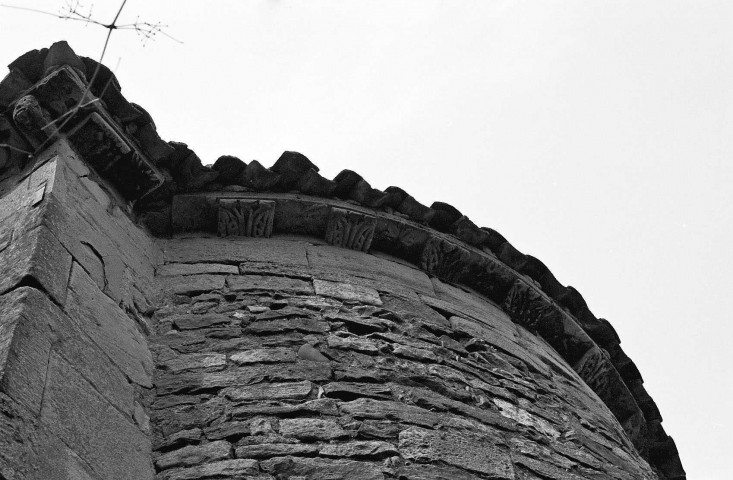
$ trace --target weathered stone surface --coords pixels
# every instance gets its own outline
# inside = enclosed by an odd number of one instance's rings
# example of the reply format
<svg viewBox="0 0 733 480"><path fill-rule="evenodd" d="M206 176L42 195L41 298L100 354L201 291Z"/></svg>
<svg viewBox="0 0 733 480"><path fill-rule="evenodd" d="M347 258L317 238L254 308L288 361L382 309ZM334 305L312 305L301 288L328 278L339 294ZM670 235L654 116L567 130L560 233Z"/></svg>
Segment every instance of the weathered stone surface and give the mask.
<svg viewBox="0 0 733 480"><path fill-rule="evenodd" d="M383 305L377 291L373 289L366 287L344 283L332 282L318 279L314 279L313 284L316 294L336 298L347 301L363 303L371 305Z"/></svg>
<svg viewBox="0 0 733 480"><path fill-rule="evenodd" d="M327 243L335 246L359 251L368 252L373 238L376 221L375 217L371 215L367 215L334 207L332 207L330 213L325 238Z"/></svg>
<svg viewBox="0 0 733 480"><path fill-rule="evenodd" d="M383 401L364 398L360 398L352 401L343 403L339 406L340 410L356 418L361 418L382 420L389 419L395 419L405 423L424 426L433 427L441 423L442 419L439 414L414 406L392 401Z"/></svg>
<svg viewBox="0 0 733 480"><path fill-rule="evenodd" d="M163 454L155 460L155 465L160 469L164 469L183 466L190 466L212 461L221 460L229 457L231 449L231 444L225 440L220 440L200 445L191 445Z"/></svg>
<svg viewBox="0 0 733 480"><path fill-rule="evenodd" d="M35 414L40 411L50 352L55 339L52 330L56 325L48 315L44 296L38 291L29 287L22 287L0 297L0 390ZM28 303L37 302L36 309L40 309L40 318L27 317Z"/></svg>
<svg viewBox="0 0 733 480"><path fill-rule="evenodd" d="M272 233L275 207L274 201L236 199L218 199L218 225L217 232L219 236L229 236L262 237L269 238Z"/></svg>
<svg viewBox="0 0 733 480"><path fill-rule="evenodd" d="M198 274L200 275L172 276L165 283L165 288L172 293L184 295L191 295L196 293L224 289L226 276L206 274Z"/></svg>
<svg viewBox="0 0 733 480"><path fill-rule="evenodd" d="M85 461L94 466L95 471L103 478L138 479L150 479L154 475L150 457L151 445L147 436L140 431L130 418L125 417L105 400L102 396L65 361L56 355L52 355L49 364L48 376L41 415L42 421L53 428L56 434L68 445L74 445L76 450Z"/></svg>
<svg viewBox="0 0 733 480"><path fill-rule="evenodd" d="M7 246L0 253L0 265L3 270L3 274L0 278L0 292L5 292L29 278L35 279L59 304L65 303L67 283L71 266L71 257L51 232L43 225L27 233L20 231L8 237Z"/></svg>
<svg viewBox="0 0 733 480"><path fill-rule="evenodd" d="M246 445L235 448L235 454L237 458L256 458L258 459L285 456L311 456L319 453L319 446L313 444L291 443L283 443L281 444L273 443L272 444Z"/></svg>
<svg viewBox="0 0 733 480"><path fill-rule="evenodd" d="M280 433L287 437L291 437L306 441L327 441L348 436L348 433L339 424L332 420L328 420L312 418L295 418L291 419L284 419L280 421Z"/></svg>
<svg viewBox="0 0 733 480"><path fill-rule="evenodd" d="M387 456L399 455L399 452L393 444L381 441L351 441L344 443L334 443L325 445L320 449L319 453L324 456L329 457L356 457L383 458Z"/></svg>
<svg viewBox="0 0 733 480"><path fill-rule="evenodd" d="M497 439L464 432L460 434L430 430L414 427L410 427L399 434L399 450L405 458L420 463L425 463L437 461L482 474L492 476L490 478L514 480L514 471L508 447Z"/></svg>
<svg viewBox="0 0 733 480"><path fill-rule="evenodd" d="M213 263L194 263L190 264L182 263L171 263L156 267L156 275L163 276L177 276L188 275L211 274L239 274L238 266L232 265Z"/></svg>
<svg viewBox="0 0 733 480"><path fill-rule="evenodd" d="M309 262L316 276L325 280L350 283L397 292L412 291L434 295L433 286L428 276L422 271L408 264L399 263L392 259L377 254L369 255L362 252L333 247L326 245L314 245L307 248Z"/></svg>
<svg viewBox="0 0 733 480"><path fill-rule="evenodd" d="M478 480L486 477L481 477L458 468L443 465L425 464L410 464L402 467L398 469L398 478L401 480Z"/></svg>
<svg viewBox="0 0 733 480"><path fill-rule="evenodd" d="M371 340L358 337L343 337L335 335L329 335L327 342L329 347L332 348L348 350L352 350L372 355L376 355L379 351L379 344Z"/></svg>
<svg viewBox="0 0 733 480"><path fill-rule="evenodd" d="M172 373L176 373L189 370L210 369L216 369L223 368L226 364L226 355L222 354L211 354L204 353L198 354L179 355L158 364Z"/></svg>
<svg viewBox="0 0 733 480"><path fill-rule="evenodd" d="M387 385L368 383L344 382L332 382L323 386L323 391L326 396L346 400L352 400L361 397L383 399L391 398L391 389Z"/></svg>
<svg viewBox="0 0 733 480"><path fill-rule="evenodd" d="M321 362L329 362L329 359L326 357L318 350L310 344L304 344L298 349L297 354L298 357L304 360L310 361Z"/></svg>
<svg viewBox="0 0 733 480"><path fill-rule="evenodd" d="M124 373L137 384L146 387L152 386L151 378L153 369L152 358L146 341L132 320L107 296L100 292L96 284L76 263L72 269L67 299L66 310L79 329L85 332L89 337L117 366Z"/></svg>
<svg viewBox="0 0 733 480"><path fill-rule="evenodd" d="M329 460L317 458L277 457L260 462L262 469L281 478L308 478L324 480L340 480L344 479L357 480L383 480L384 476L379 465L373 463L342 460Z"/></svg>
<svg viewBox="0 0 733 480"><path fill-rule="evenodd" d="M183 314L170 317L169 319L179 330L193 330L217 326L223 326L232 323L233 319L227 315L215 313L209 313L205 314Z"/></svg>
<svg viewBox="0 0 733 480"><path fill-rule="evenodd" d="M194 238L190 239L178 239L165 241L162 245L165 257L168 262L179 262L183 263L202 262L226 263L233 262L264 262L276 265L308 267L308 261L306 256L305 243L274 239Z"/></svg>
<svg viewBox="0 0 733 480"><path fill-rule="evenodd" d="M231 361L241 365L255 363L268 363L291 362L296 362L296 351L291 348L283 347L279 348L272 348L254 349L233 354L230 357Z"/></svg>
<svg viewBox="0 0 733 480"><path fill-rule="evenodd" d="M265 290L285 292L308 295L314 293L313 287L310 282L298 279L278 276L256 275L241 275L234 277L228 277L226 282L228 287L232 290L237 291L258 291Z"/></svg>
<svg viewBox="0 0 733 480"><path fill-rule="evenodd" d="M237 387L224 389L222 393L228 398L237 401L274 400L297 399L304 399L310 394L313 388L313 384L309 381L301 381L303 382L260 384L257 384L244 387Z"/></svg>
<svg viewBox="0 0 733 480"><path fill-rule="evenodd" d="M250 333L257 334L280 333L286 331L297 331L307 333L324 333L330 330L326 322L308 318L289 318L283 319L264 321L256 321L245 327L244 331Z"/></svg>
<svg viewBox="0 0 733 480"><path fill-rule="evenodd" d="M273 477L260 474L257 461L248 459L234 459L213 462L188 468L177 468L164 471L159 474L155 479L166 480L194 480L224 478L234 478L246 480L271 480Z"/></svg>

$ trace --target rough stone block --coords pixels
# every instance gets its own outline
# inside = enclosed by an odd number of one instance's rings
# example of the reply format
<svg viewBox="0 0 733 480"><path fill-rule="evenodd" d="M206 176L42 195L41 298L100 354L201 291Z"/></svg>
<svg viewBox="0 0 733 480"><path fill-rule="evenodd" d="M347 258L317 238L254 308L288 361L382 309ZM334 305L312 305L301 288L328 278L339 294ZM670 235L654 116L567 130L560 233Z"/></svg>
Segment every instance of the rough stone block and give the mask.
<svg viewBox="0 0 733 480"><path fill-rule="evenodd" d="M194 480L222 478L238 478L250 480L272 480L273 477L260 474L257 461L248 459L233 459L219 461L196 466L188 468L177 468L164 471L159 474L156 478L162 480Z"/></svg>
<svg viewBox="0 0 733 480"><path fill-rule="evenodd" d="M235 448L235 454L237 458L259 458L257 459L285 456L312 456L318 454L320 446L312 444L292 443L274 443L272 444L246 445Z"/></svg>
<svg viewBox="0 0 733 480"><path fill-rule="evenodd" d="M218 326L223 326L231 323L233 319L224 314L214 313L208 313L204 314L184 314L172 316L168 318L179 330L193 330Z"/></svg>
<svg viewBox="0 0 733 480"><path fill-rule="evenodd" d="M402 422L421 426L434 427L444 420L443 416L416 406L408 405L403 403L391 401L384 401L362 398L350 402L346 402L340 405L340 410L356 418L377 419L377 420L398 419Z"/></svg>
<svg viewBox="0 0 733 480"><path fill-rule="evenodd" d="M256 334L275 334L287 331L297 331L307 333L323 333L328 332L329 326L327 322L309 318L290 318L265 321L256 321L244 328L244 332Z"/></svg>
<svg viewBox="0 0 733 480"><path fill-rule="evenodd" d="M291 348L283 347L278 347L276 348L270 348L254 349L233 354L229 357L232 361L240 365L254 363L268 363L291 362L296 362L296 351Z"/></svg>
<svg viewBox="0 0 733 480"><path fill-rule="evenodd" d="M322 480L381 480L385 478L380 465L373 463L345 460L335 460L315 458L283 457L277 457L260 462L262 469L280 478L310 478Z"/></svg>
<svg viewBox="0 0 733 480"><path fill-rule="evenodd" d="M155 460L155 465L160 469L166 469L174 467L189 466L225 459L230 456L231 448L231 444L225 440L221 440L200 445L191 445L165 453Z"/></svg>
<svg viewBox="0 0 733 480"><path fill-rule="evenodd" d="M440 462L489 476L496 479L514 480L514 470L509 450L506 445L497 444L483 436L465 432L434 431L415 427L410 427L399 434L399 450L406 459L421 463Z"/></svg>
<svg viewBox="0 0 733 480"><path fill-rule="evenodd" d="M291 437L306 441L327 441L348 436L349 435L339 424L332 420L319 419L313 418L293 418L289 419L282 419L280 422L280 434L287 437Z"/></svg>
<svg viewBox="0 0 733 480"><path fill-rule="evenodd" d="M328 457L344 457L383 458L389 456L399 455L399 452L395 446L387 442L379 441L351 441L344 443L334 443L323 446L320 450L320 455Z"/></svg>
<svg viewBox="0 0 733 480"><path fill-rule="evenodd" d="M332 282L318 279L314 279L313 282L316 294L324 296L331 297L346 301L362 303L373 305L382 305L382 302L377 291L371 288L345 283Z"/></svg>
<svg viewBox="0 0 733 480"><path fill-rule="evenodd" d="M276 400L299 400L308 397L313 389L313 383L306 381L286 383L263 383L240 387L227 388L222 391L223 395L232 400L237 401L253 401Z"/></svg>
<svg viewBox="0 0 733 480"><path fill-rule="evenodd" d="M167 371L174 373L190 370L213 369L222 369L226 364L226 355L220 354L201 353L195 354L179 355L158 364Z"/></svg>

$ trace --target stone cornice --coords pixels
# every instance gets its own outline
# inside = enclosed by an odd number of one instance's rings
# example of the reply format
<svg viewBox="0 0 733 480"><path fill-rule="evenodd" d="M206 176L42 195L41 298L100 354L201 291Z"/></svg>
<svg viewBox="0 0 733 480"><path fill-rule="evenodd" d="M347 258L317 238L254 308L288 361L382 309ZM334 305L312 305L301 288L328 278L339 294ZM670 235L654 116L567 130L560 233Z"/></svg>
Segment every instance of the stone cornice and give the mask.
<svg viewBox="0 0 733 480"><path fill-rule="evenodd" d="M321 176L313 163L298 152L285 152L270 169L255 161L247 163L228 155L207 166L185 144L161 140L146 110L125 100L111 71L91 59L77 57L64 41L47 49L30 51L9 65L10 73L0 85L0 179L20 171L29 153L39 150L49 138L48 126L63 118L74 105L89 104L84 108L74 110L74 117L61 130L85 159L129 201L136 201L135 208L141 222L155 235L166 236L185 231L217 232L223 235L263 236L293 233L315 236L345 248L385 252L413 263L431 275L481 293L507 311L514 321L544 337L600 396L619 419L641 452L668 478L684 478L673 440L665 434L658 409L646 392L639 371L620 347L620 340L608 321L595 317L575 288L563 286L540 260L519 251L494 230L477 226L453 206L437 201L427 208L400 188L374 189L359 174L347 169L331 180ZM65 77L71 89L48 88L51 79Z"/></svg>

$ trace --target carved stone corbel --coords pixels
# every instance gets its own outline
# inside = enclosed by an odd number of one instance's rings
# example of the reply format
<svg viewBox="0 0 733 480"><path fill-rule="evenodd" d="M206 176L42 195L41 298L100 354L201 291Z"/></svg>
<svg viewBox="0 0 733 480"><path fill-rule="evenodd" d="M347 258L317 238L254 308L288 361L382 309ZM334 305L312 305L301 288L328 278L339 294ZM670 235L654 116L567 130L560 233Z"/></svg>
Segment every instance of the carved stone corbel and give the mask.
<svg viewBox="0 0 733 480"><path fill-rule="evenodd" d="M361 251L368 252L372 242L377 219L374 216L334 207L332 207L330 212L325 239L329 244L340 247Z"/></svg>
<svg viewBox="0 0 733 480"><path fill-rule="evenodd" d="M420 261L421 268L427 273L448 282L457 282L466 271L470 261L470 252L466 249L437 237L432 237L426 243L423 250Z"/></svg>
<svg viewBox="0 0 733 480"><path fill-rule="evenodd" d="M275 201L257 200L227 199L218 199L218 236L237 236L269 238L272 234L275 206Z"/></svg>

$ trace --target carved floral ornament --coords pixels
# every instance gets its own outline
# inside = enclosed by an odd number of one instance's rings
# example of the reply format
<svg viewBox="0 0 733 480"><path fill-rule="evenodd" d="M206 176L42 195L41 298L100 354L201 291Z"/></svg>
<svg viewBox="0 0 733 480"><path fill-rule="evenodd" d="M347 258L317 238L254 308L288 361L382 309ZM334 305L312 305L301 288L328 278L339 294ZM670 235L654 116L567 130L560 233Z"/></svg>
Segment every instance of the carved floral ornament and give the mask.
<svg viewBox="0 0 733 480"><path fill-rule="evenodd" d="M227 199L218 199L218 236L237 236L269 238L272 234L275 205L275 201L259 200Z"/></svg>

